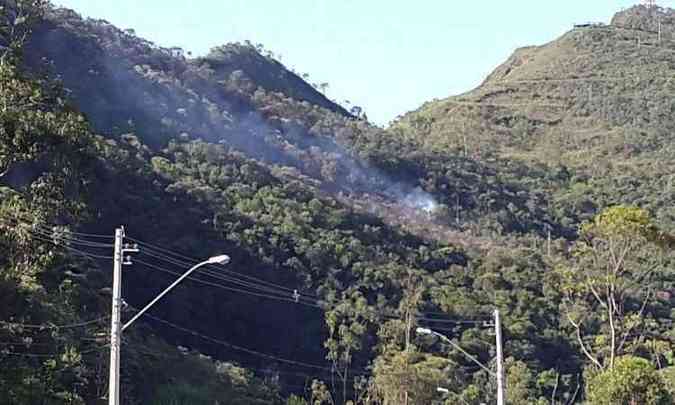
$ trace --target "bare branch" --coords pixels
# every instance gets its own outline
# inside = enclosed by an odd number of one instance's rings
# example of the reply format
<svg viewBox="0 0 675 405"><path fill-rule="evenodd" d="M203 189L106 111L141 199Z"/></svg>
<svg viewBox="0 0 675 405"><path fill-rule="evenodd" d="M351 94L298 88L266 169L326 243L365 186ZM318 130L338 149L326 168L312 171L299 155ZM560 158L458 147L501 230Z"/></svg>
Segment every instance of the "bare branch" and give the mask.
<svg viewBox="0 0 675 405"><path fill-rule="evenodd" d="M619 346L618 351L621 351L627 340L630 334L635 327L637 325L632 325L625 331L624 336L623 336ZM649 287L647 295L641 306L641 307L637 317L642 318L643 315L647 304L650 299L652 291L651 292L651 287Z"/></svg>
<svg viewBox="0 0 675 405"><path fill-rule="evenodd" d="M585 344L581 335L581 324L573 321L571 317L568 312L567 317L570 323L575 327L577 339L585 356L598 367L601 371L603 368L600 362L590 353L589 349L587 349Z"/></svg>

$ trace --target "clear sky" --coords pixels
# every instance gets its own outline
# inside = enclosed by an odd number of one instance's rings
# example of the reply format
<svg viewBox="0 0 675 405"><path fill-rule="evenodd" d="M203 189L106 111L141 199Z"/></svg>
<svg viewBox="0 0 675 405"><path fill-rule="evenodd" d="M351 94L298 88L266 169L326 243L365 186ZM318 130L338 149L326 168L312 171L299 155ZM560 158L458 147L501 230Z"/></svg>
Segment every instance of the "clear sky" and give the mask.
<svg viewBox="0 0 675 405"><path fill-rule="evenodd" d="M298 72L309 73L311 82L329 82L328 97L339 101L348 100L364 108L371 121L384 126L398 115L417 108L426 101L464 92L478 85L489 72L507 58L516 47L543 44L556 38L571 28L574 23L592 21L608 22L614 13L640 0L512 0L461 1L457 0L128 0L53 0L57 4L74 9L86 17L103 18L123 29L134 28L138 35L163 46L179 46L196 55L203 55L212 47L229 42L249 40L281 55L281 61ZM675 7L675 0L661 0L660 6Z"/></svg>

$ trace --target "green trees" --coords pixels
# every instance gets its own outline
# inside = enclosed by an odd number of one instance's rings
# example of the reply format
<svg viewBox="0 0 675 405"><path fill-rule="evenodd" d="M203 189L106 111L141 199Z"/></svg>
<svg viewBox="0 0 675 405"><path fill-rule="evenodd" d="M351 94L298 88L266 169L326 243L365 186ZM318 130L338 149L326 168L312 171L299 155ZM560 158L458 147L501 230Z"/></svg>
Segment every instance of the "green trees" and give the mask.
<svg viewBox="0 0 675 405"><path fill-rule="evenodd" d="M589 379L586 388L588 405L668 405L672 404L673 399L664 387L664 381L649 361L631 356L623 356L615 359L614 368L602 371Z"/></svg>
<svg viewBox="0 0 675 405"><path fill-rule="evenodd" d="M81 308L86 305L95 315L99 305L95 295L85 287L96 287L85 278L70 277L74 270L88 269L88 276L96 273L96 266L86 260L71 257L64 248L55 249L52 242L68 235L68 226L45 229L44 222L74 223L85 212L83 203L92 162L91 149L93 139L83 117L65 107L58 88L24 77L13 64L3 61L0 65L0 293L1 300L0 311L0 363L0 402L28 404L43 403L60 403L83 404L88 382L93 375L97 351L84 345L84 336L99 327L94 323L88 328L69 329L24 327L25 324L65 324L82 322Z"/></svg>
<svg viewBox="0 0 675 405"><path fill-rule="evenodd" d="M49 0L17 0L8 2L4 5L0 5L0 65L4 65L8 63L13 63L20 54L23 46L29 35L36 21L41 17Z"/></svg>
<svg viewBox="0 0 675 405"><path fill-rule="evenodd" d="M396 405L400 404L419 405L431 404L440 398L437 388L442 387L445 380L445 374L443 370L448 364L448 360L438 357L421 353L414 348L402 351L388 350L375 361L374 374L374 383L382 405Z"/></svg>
<svg viewBox="0 0 675 405"><path fill-rule="evenodd" d="M116 139L93 139L83 118L65 104L57 86L29 81L7 62L0 74L0 184L0 216L25 217L36 222L82 223L82 212L96 213L90 231L105 234L121 221L143 232L142 238L193 256L215 248L234 252L237 270L272 283L262 291L285 302L284 306L242 296L234 273L227 295L187 284L170 311L174 321L226 340L248 339L257 350L333 369L332 381L313 384L311 396L289 399L290 404L426 404L441 400L436 387L449 388L449 402L476 405L493 400L494 382L485 370L478 371L457 352L413 336L414 326L435 327L489 365L494 356L490 328L483 324L496 305L505 313L508 395L511 404L568 403L581 400L583 362L591 365L588 377L616 370L625 353L654 359L660 368L673 365L669 337L672 284L661 271L668 266L657 247L672 240L657 229L644 211L630 207L612 207L583 228L571 256L563 248L574 241L576 225L618 197L662 207L660 220L671 218L672 198L656 183L640 181L655 168L668 175L668 150L633 174L612 180L589 177L589 172L519 161L520 150L509 151L508 159L498 160L492 124L443 125L435 113L385 131L321 108L336 108L285 79L280 64L268 75L268 62L237 46L217 50L207 60L175 63L139 51L145 46L102 25L92 34L85 23L69 15L63 32L78 38L63 64L91 117L103 117L100 130ZM107 311L97 291L108 282L93 260L77 260L32 234L33 227L0 224L0 319L26 323L74 323ZM33 404L42 395L55 403L93 401L100 397L102 361L77 344L99 329L68 333L0 327L0 354L0 402ZM214 378L211 364L185 364L179 369L165 367L187 357L161 357L148 348L174 353L156 342L130 342L130 377L153 373L151 393L132 391L128 398L207 403L215 396L229 396L230 377ZM434 216L420 215L396 201L396 191L382 199L377 193L389 187L387 179L425 188L443 207ZM528 115L499 116L493 123L510 134L532 137L540 131ZM262 383L248 375L234 390L240 403L275 402L275 391L249 389ZM147 271L129 271L130 302L161 281ZM1 34L22 41L26 33L22 13ZM88 69L119 59L119 81ZM313 373L303 369L279 370L282 385L299 382L290 373ZM56 356L47 361L9 357L24 352ZM136 92L119 91L116 86L132 76ZM566 143L561 141L556 162L565 163ZM489 110L470 108L476 117L488 117ZM92 186L96 192L86 198L74 198ZM214 355L229 359L232 353L223 349ZM291 293L297 288L302 297L294 303ZM177 332L171 336L176 343L186 338ZM541 247L549 231L552 235L545 249ZM128 76L125 65L139 67ZM244 364L260 367L251 357ZM365 117L356 105L351 113ZM536 142L552 144L546 135ZM101 55L87 54L103 47ZM569 136L564 130L553 138Z"/></svg>
<svg viewBox="0 0 675 405"><path fill-rule="evenodd" d="M345 293L342 299L334 306L326 311L325 317L329 332L329 337L323 344L328 350L327 359L332 362L334 369L342 383L341 397L343 402L347 402L347 394L348 382L353 380L353 374L358 373L351 371L354 357L363 349L363 342L365 338L368 326L375 320L375 315L362 294L354 291L350 293Z"/></svg>
<svg viewBox="0 0 675 405"><path fill-rule="evenodd" d="M662 404L671 403L663 381L649 360L629 355L638 355L650 358L660 365L668 362L663 356L667 330L663 318L664 313L656 296L667 278L667 251L661 248L671 244L672 237L658 228L645 210L632 206L614 206L603 211L580 228L581 238L575 245L568 260L559 264L556 270L563 299L561 305L564 316L572 328L576 342L588 363L586 395L590 404Z"/></svg>
<svg viewBox="0 0 675 405"><path fill-rule="evenodd" d="M640 348L649 332L646 326L651 316L651 306L660 276L664 268L663 257L657 244L664 239L664 234L660 233L645 210L629 206L616 206L606 210L581 227L581 240L575 244L570 262L558 266L557 271L561 282L560 287L563 294L562 309L567 320L573 328L577 342L586 358L598 370L613 369L616 358L625 353L634 353Z"/></svg>

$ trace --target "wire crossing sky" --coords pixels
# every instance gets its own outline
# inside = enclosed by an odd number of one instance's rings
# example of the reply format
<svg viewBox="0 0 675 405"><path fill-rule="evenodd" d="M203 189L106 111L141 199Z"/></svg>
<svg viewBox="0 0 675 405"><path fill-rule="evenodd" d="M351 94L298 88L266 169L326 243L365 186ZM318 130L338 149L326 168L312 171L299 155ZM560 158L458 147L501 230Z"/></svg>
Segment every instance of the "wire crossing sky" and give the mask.
<svg viewBox="0 0 675 405"><path fill-rule="evenodd" d="M553 40L580 22L609 22L614 13L638 3L638 0L582 0L550 1L536 0L464 2L452 0L297 0L289 1L267 0L195 0L189 3L175 0L53 0L58 4L74 9L84 16L105 19L122 29L134 28L138 35L166 47L179 46L196 55L205 55L210 48L229 42L249 40L261 44L281 57L284 64L300 73L308 73L312 83L328 82L327 97L340 102L346 100L363 107L371 121L384 126L398 115L417 108L426 101L465 92L478 85L492 69L504 61L517 47L542 44ZM658 5L675 8L675 0L661 0Z"/></svg>

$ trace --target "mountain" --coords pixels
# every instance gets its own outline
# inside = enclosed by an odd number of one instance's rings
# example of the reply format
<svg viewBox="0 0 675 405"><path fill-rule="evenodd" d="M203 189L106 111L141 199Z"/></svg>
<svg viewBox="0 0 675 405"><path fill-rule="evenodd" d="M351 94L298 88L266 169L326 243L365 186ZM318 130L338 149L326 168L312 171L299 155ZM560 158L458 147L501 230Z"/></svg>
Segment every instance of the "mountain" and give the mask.
<svg viewBox="0 0 675 405"><path fill-rule="evenodd" d="M585 204L597 207L623 202L638 203L652 209L660 219L674 226L672 204L659 192L670 185L670 166L673 154L675 75L675 12L671 9L636 6L616 14L609 25L597 24L575 28L549 44L518 49L506 62L494 70L481 85L465 94L426 104L416 111L406 114L393 128L418 140L420 147L453 151L482 160L494 157L522 162L528 165L543 164L549 167L563 167L580 178L558 191L558 198L568 199L572 188L591 197ZM659 20L661 27L660 41L658 31Z"/></svg>
<svg viewBox="0 0 675 405"><path fill-rule="evenodd" d="M248 43L217 46L205 57L191 58L178 48L162 48L102 20L82 19L76 12L24 1L2 0L0 91L0 221L0 363L0 403L101 403L106 390L106 343L112 231L121 224L140 250L125 269L123 291L128 317L199 259L226 252L233 259L227 268L212 267L196 273L126 332L121 355L124 403L188 404L327 403L432 403L438 386L449 387L448 402L476 404L494 401L491 374L451 347L413 332L418 325L444 333L491 368L495 361L490 321L495 306L503 312L510 403L579 403L592 376L602 375L578 344L589 341L599 364L615 354L652 354L661 368L672 366L667 342L672 333L672 257L654 250L652 241L667 247L673 226L672 193L662 193L670 179L675 41L672 34L672 10L637 7L618 13L611 25L579 27L546 45L520 49L472 92L422 106L387 129L377 128L329 100L258 45ZM616 320L630 347L607 348L608 330L598 303L573 307L592 319L578 337L564 315L571 295L565 288L577 282L566 270L585 268L584 243L591 238L601 261L608 243L586 219L600 227L608 217L616 223L628 217L630 234L625 267L653 265L636 284L650 287L647 293L626 288ZM649 318L634 340L635 316ZM661 19L661 42L651 31L653 18ZM652 218L631 205L647 208L656 215Z"/></svg>

